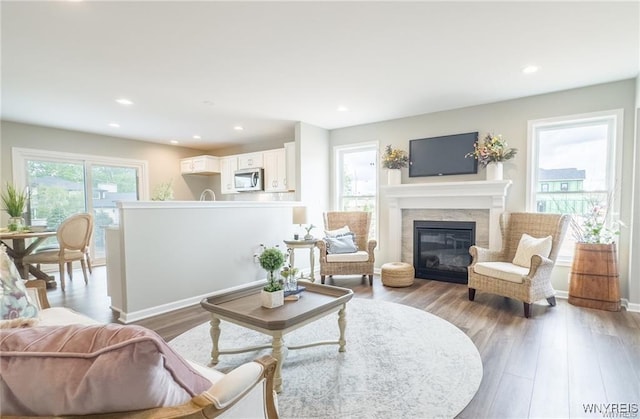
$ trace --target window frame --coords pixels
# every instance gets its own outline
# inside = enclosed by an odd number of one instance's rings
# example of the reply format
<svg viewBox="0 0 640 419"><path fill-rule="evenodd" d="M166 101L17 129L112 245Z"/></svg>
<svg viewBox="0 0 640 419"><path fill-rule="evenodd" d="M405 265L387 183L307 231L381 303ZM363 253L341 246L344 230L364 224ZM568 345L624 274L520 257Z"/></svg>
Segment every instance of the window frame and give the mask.
<svg viewBox="0 0 640 419"><path fill-rule="evenodd" d="M380 184L379 163L380 153L378 140L337 146L333 147L334 174L333 191L334 189L333 200L333 211L339 211L342 207L342 178L343 154L346 152L359 150L371 149L375 151L375 178L376 184L374 201L376 210L375 224L374 229L375 233L373 238L377 241L379 237L380 213Z"/></svg>
<svg viewBox="0 0 640 419"><path fill-rule="evenodd" d="M139 194L139 200L149 200L148 173L148 162L144 160L100 156L94 155L23 148L14 147L12 150L13 174L13 181L17 188L24 188L26 184L27 169L26 164L28 160L41 160L65 163L81 164L83 166L84 176L85 207L87 211L92 214L94 213L91 196L89 190L93 193L93 189L86 185L92 185L92 170L93 166L111 166L135 168L138 173L137 186ZM102 263L102 260L94 258L95 263Z"/></svg>
<svg viewBox="0 0 640 419"><path fill-rule="evenodd" d="M607 177L606 182L606 189L612 196L608 215L613 220L618 220L620 213L620 202L621 184L616 180L621 179L622 169L623 118L624 114L623 109L608 110L533 120L528 121L527 140L527 148L528 154L526 176L526 198L525 207L527 211L537 212L536 200L538 177L538 132L543 129L556 128L568 128L601 122L606 122L609 126L609 137L607 145L607 156L605 160ZM559 256L556 264L563 266L571 266L573 257Z"/></svg>

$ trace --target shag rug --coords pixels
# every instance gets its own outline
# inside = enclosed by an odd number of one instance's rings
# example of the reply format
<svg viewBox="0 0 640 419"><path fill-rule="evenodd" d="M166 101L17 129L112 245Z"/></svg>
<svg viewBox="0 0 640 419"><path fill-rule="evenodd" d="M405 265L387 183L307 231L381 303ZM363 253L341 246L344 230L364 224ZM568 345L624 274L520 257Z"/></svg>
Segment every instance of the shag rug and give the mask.
<svg viewBox="0 0 640 419"><path fill-rule="evenodd" d="M326 345L295 350L289 350L282 369L283 391L278 394L278 406L281 418L450 418L455 416L471 401L481 382L483 371L480 355L471 340L460 330L445 320L423 311L395 303L354 298L347 305L346 352L338 353L338 345ZM212 345L207 322L175 338L169 344L185 358L203 365L209 364ZM338 340L337 312L285 335L285 344L296 345L322 340ZM271 337L222 321L220 344L221 350L270 343ZM242 354L221 355L216 369L226 372L271 351L266 349Z"/></svg>

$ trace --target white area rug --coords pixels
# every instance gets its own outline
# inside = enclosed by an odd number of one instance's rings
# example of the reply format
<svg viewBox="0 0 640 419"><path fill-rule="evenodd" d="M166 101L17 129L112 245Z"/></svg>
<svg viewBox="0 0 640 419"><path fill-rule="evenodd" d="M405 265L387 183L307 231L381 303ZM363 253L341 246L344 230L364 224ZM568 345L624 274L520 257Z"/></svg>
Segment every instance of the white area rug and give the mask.
<svg viewBox="0 0 640 419"><path fill-rule="evenodd" d="M336 344L289 351L282 370L283 390L278 396L279 410L282 418L453 418L470 402L479 387L482 377L482 362L477 349L465 334L447 321L423 311L399 304L354 298L347 305L346 352L340 354ZM175 338L170 345L186 358L204 365L209 364L211 347L209 324L205 323ZM338 340L337 312L284 336L286 344L295 345L321 340ZM270 337L223 321L221 325L220 349L224 349L270 343ZM216 369L225 372L269 352L269 350L233 355L222 355Z"/></svg>

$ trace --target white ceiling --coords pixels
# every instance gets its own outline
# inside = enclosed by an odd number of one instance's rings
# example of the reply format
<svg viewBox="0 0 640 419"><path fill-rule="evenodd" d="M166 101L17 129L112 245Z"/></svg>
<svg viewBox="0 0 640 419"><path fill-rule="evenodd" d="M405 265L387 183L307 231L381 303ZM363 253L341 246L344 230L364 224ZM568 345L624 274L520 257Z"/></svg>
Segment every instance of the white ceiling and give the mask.
<svg viewBox="0 0 640 419"><path fill-rule="evenodd" d="M636 77L640 68L640 9L638 1L612 2L256 2L95 2L91 1L17 2L2 1L2 114L2 119L163 143L178 139L181 145L210 151L236 143L292 138L296 120L332 129ZM541 68L536 74L524 75L520 70L533 63ZM114 102L124 96L135 103L127 108ZM347 106L348 112L336 111L339 106ZM110 122L120 123L120 128L109 127ZM243 132L232 129L236 125L244 126Z"/></svg>

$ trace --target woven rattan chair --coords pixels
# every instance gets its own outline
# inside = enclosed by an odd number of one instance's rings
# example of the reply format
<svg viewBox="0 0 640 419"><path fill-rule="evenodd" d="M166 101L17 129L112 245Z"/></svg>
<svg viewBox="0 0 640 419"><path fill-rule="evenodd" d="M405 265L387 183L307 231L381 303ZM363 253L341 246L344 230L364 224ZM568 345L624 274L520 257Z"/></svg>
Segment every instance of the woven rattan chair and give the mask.
<svg viewBox="0 0 640 419"><path fill-rule="evenodd" d="M471 246L469 251L472 257L472 262L468 269L468 282L469 300L473 301L477 290L515 299L524 302L524 317L530 317L530 308L532 303L546 298L550 305L555 306L555 291L552 286L550 278L559 249L569 224L570 219L569 215L528 213L503 213L500 220L503 248L499 251L494 251L476 246ZM548 258L535 254L531 257L530 268L518 266L512 263L522 236L524 233L537 238L542 238L550 235L552 239L551 249ZM495 275L486 275L492 268Z"/></svg>
<svg viewBox="0 0 640 419"><path fill-rule="evenodd" d="M61 223L57 230L57 237L59 248L55 249L42 251L28 255L23 258L23 268L25 273L25 277L28 277L29 264L58 264L59 266L61 289L65 291L65 263L67 267L70 280L72 277L72 261L80 261L81 263L85 283L88 283L87 268L87 255L93 228L93 215L86 213L81 213L70 216Z"/></svg>
<svg viewBox="0 0 640 419"><path fill-rule="evenodd" d="M369 231L371 220L371 213L362 211L339 211L324 213L324 224L325 230L333 230L348 226L351 232L355 233L355 241L358 251L354 253L334 255L327 253L326 243L320 239L316 244L319 249L321 283L324 284L326 276L339 275L349 275L360 274L364 277L368 275L370 286L373 282L374 256L374 250L377 244L376 240L369 239Z"/></svg>

